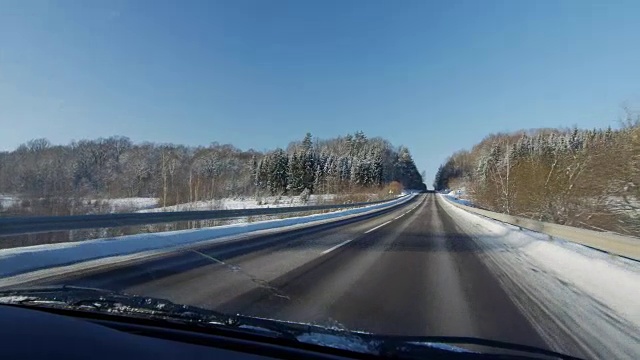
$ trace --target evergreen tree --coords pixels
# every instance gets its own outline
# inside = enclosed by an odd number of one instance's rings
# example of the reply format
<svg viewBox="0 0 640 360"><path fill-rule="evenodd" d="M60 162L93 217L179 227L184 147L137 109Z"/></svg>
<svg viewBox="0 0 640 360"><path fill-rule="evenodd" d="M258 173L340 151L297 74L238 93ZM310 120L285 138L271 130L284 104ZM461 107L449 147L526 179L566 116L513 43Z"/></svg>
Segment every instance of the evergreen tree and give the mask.
<svg viewBox="0 0 640 360"><path fill-rule="evenodd" d="M304 177L304 154L300 155L296 152L294 152L289 160L288 181L288 190L293 194L298 194L305 189Z"/></svg>
<svg viewBox="0 0 640 360"><path fill-rule="evenodd" d="M307 133L302 143L302 152L301 156L302 168L302 190L309 189L312 193L314 187L316 168L315 164L316 162L316 157L313 151L312 145L312 138L311 133Z"/></svg>
<svg viewBox="0 0 640 360"><path fill-rule="evenodd" d="M288 170L289 166L288 162L288 158L285 153L282 149L278 149L271 154L271 159L270 178L269 185L270 183L269 191L273 194L279 194L283 193L287 190L288 180Z"/></svg>

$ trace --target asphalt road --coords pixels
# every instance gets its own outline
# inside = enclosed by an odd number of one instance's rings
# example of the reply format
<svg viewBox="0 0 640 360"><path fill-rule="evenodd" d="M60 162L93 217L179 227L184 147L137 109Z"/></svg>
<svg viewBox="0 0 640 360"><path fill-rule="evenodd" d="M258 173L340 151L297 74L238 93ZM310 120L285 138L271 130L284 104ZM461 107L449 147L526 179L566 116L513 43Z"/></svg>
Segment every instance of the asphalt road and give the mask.
<svg viewBox="0 0 640 360"><path fill-rule="evenodd" d="M385 334L406 335L470 336L550 348L533 325L508 296L497 276L483 262L482 249L456 226L456 221L443 208L435 194L425 194L401 207L374 217L339 225L331 225L198 248L150 259L50 280L46 283L67 284L103 288L168 299L176 302L214 309L227 313L237 313L341 327ZM580 350L567 339L563 350L581 356Z"/></svg>

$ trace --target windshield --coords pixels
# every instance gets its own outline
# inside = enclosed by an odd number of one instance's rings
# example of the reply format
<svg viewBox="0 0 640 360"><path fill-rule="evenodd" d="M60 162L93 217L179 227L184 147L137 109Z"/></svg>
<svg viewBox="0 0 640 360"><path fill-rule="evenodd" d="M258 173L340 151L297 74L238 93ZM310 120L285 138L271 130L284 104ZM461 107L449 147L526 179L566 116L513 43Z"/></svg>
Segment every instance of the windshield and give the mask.
<svg viewBox="0 0 640 360"><path fill-rule="evenodd" d="M322 328L382 336L437 337L440 344L461 337L524 345L585 359L640 357L640 101L639 3L584 1L291 1L223 1L4 1L0 20L0 291L66 285L170 302L174 313L183 305L225 315L318 326ZM0 295L0 301L39 307L49 302L16 292ZM87 305L76 296L65 307L81 306L89 312L105 307ZM331 336L310 343L332 343Z"/></svg>

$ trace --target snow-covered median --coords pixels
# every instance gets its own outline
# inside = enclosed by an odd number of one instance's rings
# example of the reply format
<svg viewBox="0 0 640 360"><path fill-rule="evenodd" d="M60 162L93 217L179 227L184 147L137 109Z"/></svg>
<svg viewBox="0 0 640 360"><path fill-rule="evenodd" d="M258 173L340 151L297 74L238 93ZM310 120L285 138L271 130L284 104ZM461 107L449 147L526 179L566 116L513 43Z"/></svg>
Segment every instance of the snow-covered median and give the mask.
<svg viewBox="0 0 640 360"><path fill-rule="evenodd" d="M640 352L640 262L611 255L574 243L532 231L524 230L462 210L445 200L440 202L447 213L454 218L463 231L474 238L486 257L486 263L501 280L505 289L546 340L561 350L568 345L558 343L554 331L560 329L571 336L581 348L588 349L591 358L636 358Z"/></svg>
<svg viewBox="0 0 640 360"><path fill-rule="evenodd" d="M156 250L173 248L218 239L223 240L231 237L259 231L269 231L274 232L312 224L317 224L351 216L361 215L372 211L376 211L406 202L415 195L410 195L385 203L321 214L258 222L246 224L239 224L198 229L146 234L131 235L112 238L97 239L80 242L32 246L12 249L0 250L0 277L6 277L33 271L98 259L110 257L127 255Z"/></svg>

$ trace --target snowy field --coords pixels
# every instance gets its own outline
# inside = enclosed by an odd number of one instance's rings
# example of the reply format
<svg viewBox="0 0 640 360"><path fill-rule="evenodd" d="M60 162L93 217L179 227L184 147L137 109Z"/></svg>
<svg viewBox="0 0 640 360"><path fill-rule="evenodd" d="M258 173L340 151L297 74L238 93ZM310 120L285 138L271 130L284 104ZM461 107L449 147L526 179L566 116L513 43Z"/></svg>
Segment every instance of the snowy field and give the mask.
<svg viewBox="0 0 640 360"><path fill-rule="evenodd" d="M183 211L200 210L215 210L238 209L245 209L265 207L289 207L294 206L317 205L331 203L337 196L329 193L325 195L310 195L308 201L305 203L300 196L286 196L250 197L225 198L221 199L193 202L164 207L158 207L153 209L141 210L139 212Z"/></svg>
<svg viewBox="0 0 640 360"><path fill-rule="evenodd" d="M17 196L6 194L0 194L0 211L4 210L12 206L17 205L19 204L20 200Z"/></svg>
<svg viewBox="0 0 640 360"><path fill-rule="evenodd" d="M78 206L85 209L89 212L100 213L108 213L131 212L143 209L148 209L158 207L158 198L142 197L132 197L130 198L96 199L97 198L74 200ZM24 198L21 198L20 195L4 194L0 194L0 211L6 211L13 206L19 206ZM34 199L25 198L31 201Z"/></svg>
<svg viewBox="0 0 640 360"><path fill-rule="evenodd" d="M539 330L552 345L557 337L544 331L562 326L580 343L590 344L589 348L603 349L595 354L591 354L593 358L602 358L615 353L615 358L633 358L640 353L640 262L611 255L571 242L528 230L524 230L462 210L447 201L442 201L446 212L458 219L463 231L472 236L484 251L488 265L502 280L505 289L516 303L534 324L539 324ZM545 326L541 321L555 322ZM539 316L542 310L545 316ZM531 306L532 299L536 306Z"/></svg>
<svg viewBox="0 0 640 360"><path fill-rule="evenodd" d="M92 200L95 201L101 201L107 204L110 213L127 212L154 208L158 206L158 198L138 197L134 197L132 198L121 198L98 200Z"/></svg>
<svg viewBox="0 0 640 360"><path fill-rule="evenodd" d="M243 209L266 207L284 207L293 206L316 205L332 203L337 196L333 194L325 194L323 195L310 195L308 201L304 202L300 196L276 196L260 197L256 198L252 197L241 197L227 198L186 203L164 207L160 206L161 200L157 198L143 197L121 198L102 199L98 198L86 199L80 200L83 206L90 210L94 209L96 213L148 212L171 211L210 210ZM18 195L0 194L0 209L5 210L12 206L19 205L22 199ZM371 194L371 200L373 202L375 195Z"/></svg>
<svg viewBox="0 0 640 360"><path fill-rule="evenodd" d="M251 234L274 232L331 221L341 218L360 215L371 211L375 211L410 200L415 195L408 195L385 203L321 214L257 222L246 224L239 224L197 229L132 235L110 238L89 240L81 242L40 245L0 250L0 279L0 286L6 286L27 281L25 277L18 275L42 269L49 275L53 273L49 268L58 267L99 259L105 259L105 263L112 261L114 257L120 257L143 253L163 251L174 251L179 247L199 243L235 240L240 236ZM13 278L6 277L17 276Z"/></svg>
<svg viewBox="0 0 640 360"><path fill-rule="evenodd" d="M238 197L209 200L187 203L164 207L160 206L161 200L157 198L143 197L101 199L97 198L80 200L84 209L91 213L155 212L174 211L209 210L244 209L267 207L267 208L313 205L332 204L339 196L332 194L324 194L322 195L310 195L306 202L299 196L290 196L244 197ZM12 206L19 205L22 199L17 195L0 194L0 211L6 210ZM371 194L365 201L374 201L378 199L375 194Z"/></svg>

